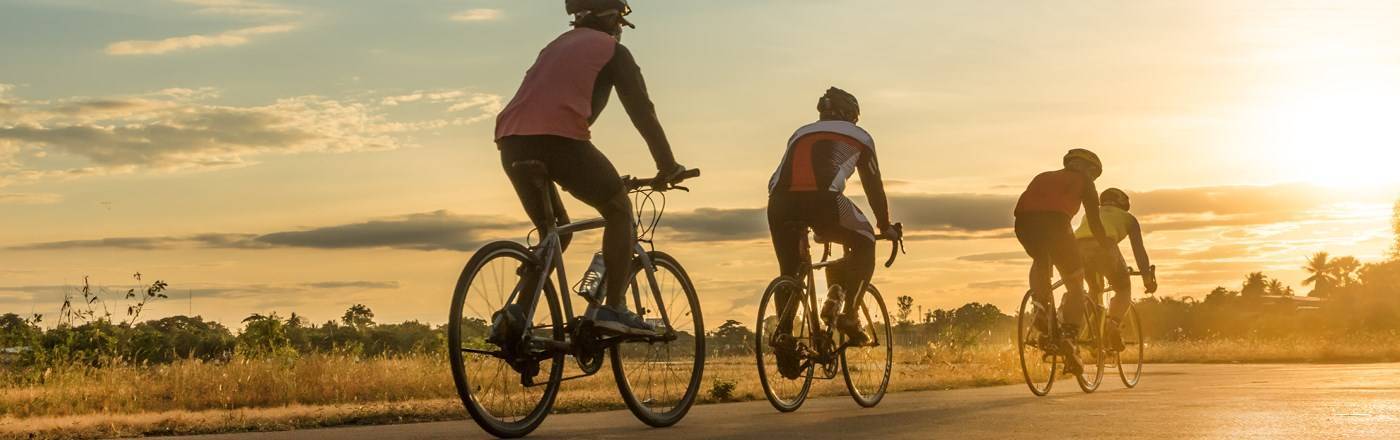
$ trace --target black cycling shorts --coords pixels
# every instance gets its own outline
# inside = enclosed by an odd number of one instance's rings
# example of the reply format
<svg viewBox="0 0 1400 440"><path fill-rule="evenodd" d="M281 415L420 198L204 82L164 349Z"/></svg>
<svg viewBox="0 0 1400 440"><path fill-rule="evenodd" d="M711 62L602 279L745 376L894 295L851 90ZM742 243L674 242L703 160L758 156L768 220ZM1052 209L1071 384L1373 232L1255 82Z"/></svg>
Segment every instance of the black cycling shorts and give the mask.
<svg viewBox="0 0 1400 440"><path fill-rule="evenodd" d="M1015 221L1015 235L1028 255L1037 261L1049 261L1058 269L1062 277L1070 275L1081 270L1083 264L1071 224L1071 217L1060 212L1030 212L1017 215Z"/></svg>
<svg viewBox="0 0 1400 440"><path fill-rule="evenodd" d="M550 179L580 200L594 207L601 206L622 192L624 188L621 178L615 167L591 142L550 135L531 136L509 136L496 141L501 154L502 165L518 193L534 192L529 182L513 174L512 166L515 162L531 160L544 163Z"/></svg>

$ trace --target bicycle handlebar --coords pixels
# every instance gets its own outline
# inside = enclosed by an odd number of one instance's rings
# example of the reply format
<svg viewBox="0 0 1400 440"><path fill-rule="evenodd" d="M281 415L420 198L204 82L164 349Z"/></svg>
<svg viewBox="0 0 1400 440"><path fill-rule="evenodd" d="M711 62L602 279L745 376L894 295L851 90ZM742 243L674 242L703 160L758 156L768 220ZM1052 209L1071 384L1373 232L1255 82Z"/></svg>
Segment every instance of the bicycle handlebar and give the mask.
<svg viewBox="0 0 1400 440"><path fill-rule="evenodd" d="M673 181L658 185L655 183L653 178L640 178L629 176L622 176L624 187L629 191L633 191L649 187L654 190L662 192L675 189L676 190L689 191L688 188L677 185L681 182L688 179L699 177L702 172L698 169L688 169L677 176Z"/></svg>
<svg viewBox="0 0 1400 440"><path fill-rule="evenodd" d="M1156 266L1154 265L1149 267L1147 271L1139 271L1131 267L1128 267L1128 272L1129 276L1146 276L1150 275L1155 276L1155 272Z"/></svg>
<svg viewBox="0 0 1400 440"><path fill-rule="evenodd" d="M876 240L888 240L892 241L890 255L884 265L887 268L891 268L900 253L905 253L903 238L903 232L902 223L895 223L892 227L895 232L895 236L891 236L886 234L880 234L876 236Z"/></svg>

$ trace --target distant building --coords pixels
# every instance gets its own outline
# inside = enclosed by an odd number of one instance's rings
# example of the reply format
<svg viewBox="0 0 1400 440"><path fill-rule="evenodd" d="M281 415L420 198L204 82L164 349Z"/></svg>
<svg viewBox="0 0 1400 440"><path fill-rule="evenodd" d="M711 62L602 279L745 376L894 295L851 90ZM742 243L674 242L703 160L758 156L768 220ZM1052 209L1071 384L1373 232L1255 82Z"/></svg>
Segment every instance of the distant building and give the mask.
<svg viewBox="0 0 1400 440"><path fill-rule="evenodd" d="M1325 298L1305 296L1294 296L1267 295L1259 297L1267 304L1294 308L1297 310L1316 310L1322 308L1326 302Z"/></svg>
<svg viewBox="0 0 1400 440"><path fill-rule="evenodd" d="M22 355L31 351L31 347L6 347L4 348L0 348L0 364L12 363L18 361L21 356Z"/></svg>

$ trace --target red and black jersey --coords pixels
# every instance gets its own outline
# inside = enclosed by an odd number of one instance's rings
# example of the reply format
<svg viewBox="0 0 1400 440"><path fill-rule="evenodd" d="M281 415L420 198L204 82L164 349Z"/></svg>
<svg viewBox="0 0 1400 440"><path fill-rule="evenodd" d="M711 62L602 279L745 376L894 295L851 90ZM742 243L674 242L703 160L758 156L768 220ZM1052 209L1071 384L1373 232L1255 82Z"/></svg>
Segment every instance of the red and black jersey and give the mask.
<svg viewBox="0 0 1400 440"><path fill-rule="evenodd" d="M788 148L780 165L770 180L770 194L781 192L844 192L847 180L856 172L860 172L863 182L868 179L880 180L873 138L856 124L844 121L820 121L800 128L789 140Z"/></svg>

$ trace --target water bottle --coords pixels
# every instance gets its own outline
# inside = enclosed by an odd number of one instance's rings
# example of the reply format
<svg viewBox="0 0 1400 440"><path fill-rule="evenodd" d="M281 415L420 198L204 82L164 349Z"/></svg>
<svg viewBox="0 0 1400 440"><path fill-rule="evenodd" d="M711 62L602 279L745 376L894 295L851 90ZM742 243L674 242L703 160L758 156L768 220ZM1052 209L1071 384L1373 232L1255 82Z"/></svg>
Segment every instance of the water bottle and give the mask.
<svg viewBox="0 0 1400 440"><path fill-rule="evenodd" d="M601 292L605 271L605 263L603 253L597 252L594 256L589 266L577 288L577 293L582 296L590 299L596 303L602 304Z"/></svg>
<svg viewBox="0 0 1400 440"><path fill-rule="evenodd" d="M828 295L822 307L820 315L824 322L829 325L833 323L836 319L840 309L844 301L844 290L840 285L830 287Z"/></svg>

